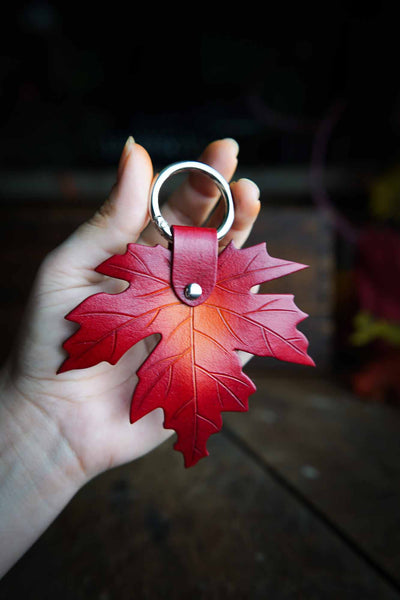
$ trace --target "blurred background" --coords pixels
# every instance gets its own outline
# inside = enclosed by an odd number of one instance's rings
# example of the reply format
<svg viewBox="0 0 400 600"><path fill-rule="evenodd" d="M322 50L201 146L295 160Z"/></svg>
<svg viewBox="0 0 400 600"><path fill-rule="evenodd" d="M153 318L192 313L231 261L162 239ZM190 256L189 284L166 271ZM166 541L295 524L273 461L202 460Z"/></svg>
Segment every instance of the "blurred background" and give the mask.
<svg viewBox="0 0 400 600"><path fill-rule="evenodd" d="M219 459L209 458L196 468L203 487L196 504L199 508L223 470L233 468L223 448L230 443L239 457L241 485L225 481L222 495L247 536L234 542L251 550L250 579L241 579L237 566L222 567L221 554L213 557L214 571L201 570L192 546L184 558L176 546L181 572L171 571L168 554L153 554L173 530L170 509L144 510L151 497L147 473L154 475L153 503L167 485L157 473L159 461L171 472L167 495L197 481L195 474L187 475L169 446L141 460L132 476L141 491L132 493L130 476L119 470L91 483L47 534L5 579L3 598L24 597L101 598L131 598L122 573L128 568L128 555L147 549L154 564L164 561L156 582L142 565L138 573L144 598L166 597L264 598L267 591L275 598L398 598L400 586L399 524L398 509L400 374L400 101L398 25L391 2L361 7L339 2L305 8L282 6L224 8L230 14L218 16L215 6L197 5L173 14L168 7L85 6L34 1L6 6L0 25L0 226L2 261L1 298L2 362L9 352L34 274L43 257L96 209L113 185L120 153L129 134L148 149L157 170L174 161L196 159L208 141L233 136L240 144L238 176L252 178L261 189L262 212L248 244L266 240L271 255L308 264L311 268L275 282L272 291L294 293L299 307L311 316L299 326L310 339L310 352L317 364L315 371L256 358L247 368L260 384L253 414L245 427L233 414L214 449ZM259 521L272 519L249 501L246 517L233 502L234 493L246 494L253 477L261 487L271 478L277 494L289 495L296 525L288 528L289 515L272 543L268 533L256 543ZM119 556L110 509L128 553L104 565L90 539L95 534ZM122 534L121 513L144 533L137 547ZM86 516L93 498L103 498L101 517ZM143 519L125 514L140 496L143 500ZM50 576L37 577L41 560L51 561ZM185 518L203 523L189 499ZM79 525L85 532L80 542L67 536ZM21 575L33 578L28 597ZM49 548L66 554L64 567ZM199 526L198 537L207 548L204 527ZM214 523L216 503L208 515ZM303 536L312 530L312 543ZM299 568L285 571L290 562Z"/></svg>

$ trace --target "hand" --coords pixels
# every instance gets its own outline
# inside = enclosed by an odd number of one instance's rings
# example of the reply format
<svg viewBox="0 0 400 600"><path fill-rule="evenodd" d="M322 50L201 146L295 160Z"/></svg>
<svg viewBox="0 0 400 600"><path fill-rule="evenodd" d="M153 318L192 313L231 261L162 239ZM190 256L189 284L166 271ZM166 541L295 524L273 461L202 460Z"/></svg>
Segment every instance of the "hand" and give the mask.
<svg viewBox="0 0 400 600"><path fill-rule="evenodd" d="M88 296L100 291L116 292L121 289L121 281L103 277L94 270L96 266L115 253L123 253L130 242L149 244L164 243L148 220L148 197L153 175L151 160L146 151L129 138L121 156L116 183L109 198L88 223L82 225L61 245L47 256L40 268L32 291L15 349L0 374L0 576L7 571L47 527L81 486L98 473L141 456L165 440L172 432L164 429L162 410L156 410L133 425L129 424L129 404L136 381L135 372L154 347L154 339L147 338L130 349L114 367L104 362L91 368L56 374L65 357L61 344L76 330L76 325L64 319L65 315ZM173 195L163 212L170 224L201 224L216 201L214 184L202 174L192 173ZM258 188L249 180L241 180L231 185L235 206L235 222L224 242L233 239L238 248L246 240L259 210ZM237 165L237 144L232 140L220 140L209 145L199 159L213 166L230 181ZM217 208L215 216L219 225Z"/></svg>
<svg viewBox="0 0 400 600"><path fill-rule="evenodd" d="M129 138L121 156L117 180L109 198L88 223L82 225L60 246L49 254L40 268L30 299L17 348L7 368L8 381L20 403L26 403L44 415L51 425L55 424L76 462L76 475L82 482L106 469L132 460L146 453L169 437L174 432L163 429L163 414L160 408L133 425L129 424L129 405L137 379L135 373L156 344L154 338L147 338L130 349L114 367L104 362L88 369L55 374L66 356L61 344L76 330L76 325L65 320L63 316L88 296L101 291L116 292L122 290L120 281L109 279L95 272L96 266L115 253L123 253L130 242L148 244L165 243L153 225L148 223L148 197L153 175L151 160L147 152ZM200 225L216 201L216 187L207 176L192 173L172 196L162 213L170 224ZM223 241L224 245L233 239L237 248L241 246L249 234L260 207L258 187L248 180L241 180L231 185L235 206L235 220L230 232ZM231 139L212 142L199 159L215 167L229 182L237 166L237 144Z"/></svg>

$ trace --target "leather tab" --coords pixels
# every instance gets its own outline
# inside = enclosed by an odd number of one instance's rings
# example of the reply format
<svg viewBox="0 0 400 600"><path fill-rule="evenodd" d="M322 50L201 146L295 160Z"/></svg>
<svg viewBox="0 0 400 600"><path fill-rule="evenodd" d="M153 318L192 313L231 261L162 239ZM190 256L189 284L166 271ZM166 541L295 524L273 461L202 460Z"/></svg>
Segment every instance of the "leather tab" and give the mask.
<svg viewBox="0 0 400 600"><path fill-rule="evenodd" d="M218 255L218 245L216 229L210 228L179 226L172 226L173 239L172 260L172 285L175 293L182 302L189 306L197 306L204 302L210 295L214 288L216 280ZM189 285L194 283L201 285L202 294L197 298L191 299L184 294Z"/></svg>

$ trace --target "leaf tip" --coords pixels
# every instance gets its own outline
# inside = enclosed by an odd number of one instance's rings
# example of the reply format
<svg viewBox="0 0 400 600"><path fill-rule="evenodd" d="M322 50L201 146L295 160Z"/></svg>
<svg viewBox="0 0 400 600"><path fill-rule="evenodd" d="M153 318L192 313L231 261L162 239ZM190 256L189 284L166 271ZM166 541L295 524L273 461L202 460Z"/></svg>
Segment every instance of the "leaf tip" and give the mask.
<svg viewBox="0 0 400 600"><path fill-rule="evenodd" d="M133 424L141 418L141 417L136 414L135 413L133 402L133 399L132 399L130 412L129 415L129 421L131 425Z"/></svg>
<svg viewBox="0 0 400 600"><path fill-rule="evenodd" d="M300 309L298 309L298 319L299 317L298 323L300 323L309 317L309 314L305 312Z"/></svg>
<svg viewBox="0 0 400 600"><path fill-rule="evenodd" d="M59 367L56 372L57 375L68 371L72 369L68 366L69 358L68 358L63 361L63 362Z"/></svg>
<svg viewBox="0 0 400 600"><path fill-rule="evenodd" d="M309 268L310 266L305 264L299 263L292 263L297 265L297 270L303 270Z"/></svg>
<svg viewBox="0 0 400 600"><path fill-rule="evenodd" d="M308 360L307 363L305 363L307 366L316 367L316 364L314 360L307 354L307 356L306 354Z"/></svg>
<svg viewBox="0 0 400 600"><path fill-rule="evenodd" d="M209 452L206 448L203 453L193 453L189 454L184 452L182 448L179 447L179 442L174 443L174 450L180 451L183 455L184 461L184 465L185 469L195 466L200 460L209 456Z"/></svg>

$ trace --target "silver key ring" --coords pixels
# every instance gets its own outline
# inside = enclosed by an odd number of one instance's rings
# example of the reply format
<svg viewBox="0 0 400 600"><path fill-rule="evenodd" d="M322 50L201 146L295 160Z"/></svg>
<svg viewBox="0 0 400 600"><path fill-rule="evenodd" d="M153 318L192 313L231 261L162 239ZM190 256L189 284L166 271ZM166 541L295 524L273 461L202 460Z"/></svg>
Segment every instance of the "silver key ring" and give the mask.
<svg viewBox="0 0 400 600"><path fill-rule="evenodd" d="M150 212L152 220L160 232L167 240L172 241L172 234L170 226L162 216L159 205L159 193L162 186L168 178L177 173L184 171L199 171L208 175L214 182L217 186L225 202L225 213L223 221L217 231L217 239L220 240L229 232L234 220L234 206L231 191L228 183L217 170L206 164L194 161L185 161L172 164L162 170L159 174L153 185L150 198Z"/></svg>

